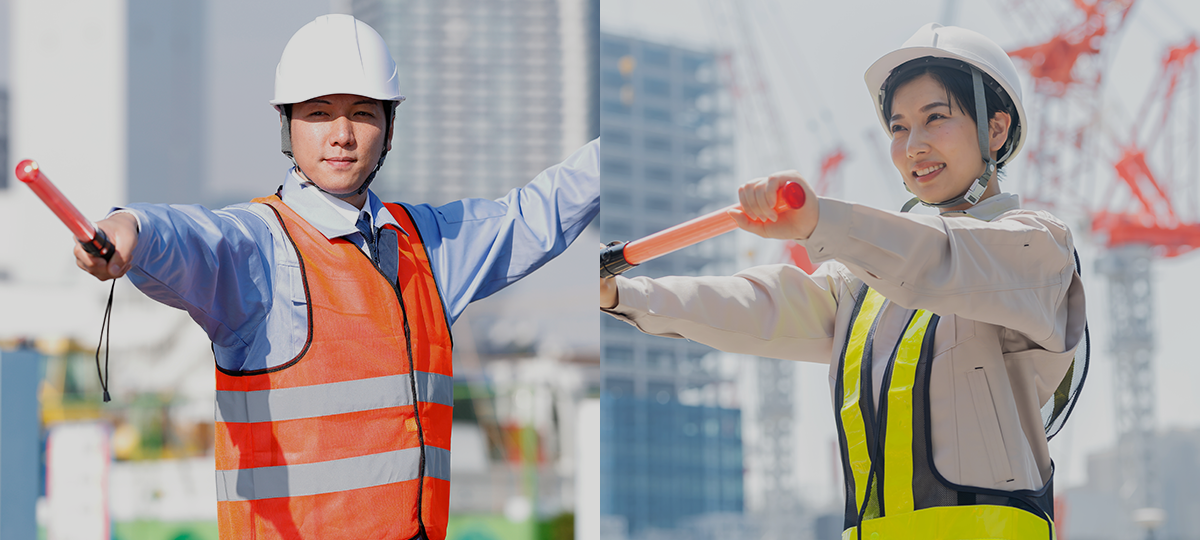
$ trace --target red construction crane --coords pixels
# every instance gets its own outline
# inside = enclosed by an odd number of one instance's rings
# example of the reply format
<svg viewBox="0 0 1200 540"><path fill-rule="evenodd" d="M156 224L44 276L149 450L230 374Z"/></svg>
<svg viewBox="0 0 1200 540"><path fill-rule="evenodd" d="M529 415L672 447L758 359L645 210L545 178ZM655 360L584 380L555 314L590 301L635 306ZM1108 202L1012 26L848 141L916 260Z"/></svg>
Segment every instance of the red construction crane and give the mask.
<svg viewBox="0 0 1200 540"><path fill-rule="evenodd" d="M1194 38L1182 45L1170 47L1162 61L1161 74L1152 83L1127 139L1113 140L1111 117L1107 119L1101 91L1118 36L1132 9L1134 0L1072 0L1070 6L1025 0L1010 0L1006 9L1021 21L1049 19L1028 19L1034 9L1060 9L1059 29L1049 40L1009 52L1028 67L1035 92L1026 98L1026 110L1031 111L1031 150L1026 171L1025 198L1030 205L1064 210L1074 217L1088 219L1095 239L1106 249L1096 259L1098 270L1108 278L1110 327L1108 339L1115 362L1115 413L1123 495L1130 511L1162 504L1152 454L1155 424L1153 296L1151 270L1154 258L1179 256L1200 246L1200 212L1195 201L1200 188L1200 150L1197 146L1200 123L1200 86L1193 57L1200 47ZM1104 195L1096 197L1097 186L1106 186ZM1185 100L1184 87L1192 92Z"/></svg>
<svg viewBox="0 0 1200 540"><path fill-rule="evenodd" d="M1194 58L1200 47L1195 37L1183 44L1169 48L1162 61L1162 69L1141 107L1129 141L1118 142L1120 156L1114 165L1117 176L1129 190L1130 198L1118 189L1111 189L1108 198L1092 215L1092 230L1110 247L1132 244L1151 245L1157 256L1174 257L1200 247L1200 227L1194 207L1179 209L1176 203L1195 181L1197 172L1195 163L1184 164L1185 170L1176 170L1181 158L1189 160L1197 147L1194 103L1191 117L1178 111L1186 104L1177 91L1182 87L1195 87L1197 82ZM1147 159L1156 155L1162 168L1157 174ZM1156 109L1162 112L1157 115L1150 114Z"/></svg>
<svg viewBox="0 0 1200 540"><path fill-rule="evenodd" d="M1032 79L1034 92L1025 96L1025 110L1035 111L1024 128L1030 130L1031 145L1026 145L1026 166L1020 191L1024 200L1031 205L1077 213L1087 213L1092 204L1094 167L1102 152L1103 83L1116 42L1135 0L1074 0L1064 3L1052 3L1039 0L1007 0L1004 11L1013 17L1014 28L1035 28L1042 24L1039 36L1052 31L1050 38L1038 37L1036 44L1015 49L1009 53L1018 63L1026 66Z"/></svg>

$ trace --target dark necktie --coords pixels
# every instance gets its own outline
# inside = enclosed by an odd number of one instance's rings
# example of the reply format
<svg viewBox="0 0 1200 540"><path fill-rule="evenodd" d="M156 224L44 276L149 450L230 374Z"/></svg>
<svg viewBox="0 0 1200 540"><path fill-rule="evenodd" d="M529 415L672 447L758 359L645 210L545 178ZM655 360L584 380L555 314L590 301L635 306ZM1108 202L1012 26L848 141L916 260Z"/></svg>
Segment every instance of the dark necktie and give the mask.
<svg viewBox="0 0 1200 540"><path fill-rule="evenodd" d="M370 224L367 214L363 212L355 225L364 238L372 260L384 276L394 285L396 282L399 262L398 249L398 239L396 231L390 228L382 228L375 231Z"/></svg>
<svg viewBox="0 0 1200 540"><path fill-rule="evenodd" d="M376 237L366 212L361 212L359 218L355 225L364 238L371 258L377 266L379 261Z"/></svg>

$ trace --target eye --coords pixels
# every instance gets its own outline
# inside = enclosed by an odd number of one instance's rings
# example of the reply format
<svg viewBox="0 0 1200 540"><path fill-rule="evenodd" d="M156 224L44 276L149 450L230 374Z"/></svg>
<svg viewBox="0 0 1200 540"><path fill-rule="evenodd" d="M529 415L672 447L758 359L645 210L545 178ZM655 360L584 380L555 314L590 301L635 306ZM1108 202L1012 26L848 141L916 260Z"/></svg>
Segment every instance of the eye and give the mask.
<svg viewBox="0 0 1200 540"><path fill-rule="evenodd" d="M894 135L906 129L902 125L896 124L895 124L890 127L890 132Z"/></svg>
<svg viewBox="0 0 1200 540"><path fill-rule="evenodd" d="M940 113L935 113L930 114L927 120L927 122L931 122L936 120L943 119L947 118L948 117Z"/></svg>

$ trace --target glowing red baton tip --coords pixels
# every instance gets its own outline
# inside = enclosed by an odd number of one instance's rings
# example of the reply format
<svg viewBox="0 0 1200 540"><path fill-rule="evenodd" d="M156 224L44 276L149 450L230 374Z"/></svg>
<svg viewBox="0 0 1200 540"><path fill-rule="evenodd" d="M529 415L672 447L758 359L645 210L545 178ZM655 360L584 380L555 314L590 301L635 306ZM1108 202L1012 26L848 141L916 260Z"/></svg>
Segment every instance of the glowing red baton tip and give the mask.
<svg viewBox="0 0 1200 540"><path fill-rule="evenodd" d="M623 250L624 260L631 265L637 265L738 228L736 222L728 214L729 210L741 208L739 204L729 206L626 244ZM803 207L806 197L803 187L796 182L789 182L779 189L775 210L780 212Z"/></svg>
<svg viewBox="0 0 1200 540"><path fill-rule="evenodd" d="M787 207L791 209L801 208L805 204L806 196L803 188L799 183L793 182L787 182L778 192L778 198L782 198ZM777 201L776 209L781 210L780 206Z"/></svg>
<svg viewBox="0 0 1200 540"><path fill-rule="evenodd" d="M29 183L34 181L39 171L38 165L34 160L26 159L19 163L16 169L16 175L18 179L26 183Z"/></svg>
<svg viewBox="0 0 1200 540"><path fill-rule="evenodd" d="M35 193L68 228L89 253L107 259L111 257L113 247L104 234L96 229L68 199L57 189L41 171L37 162L28 159L22 161L17 165L15 173L18 179L27 184Z"/></svg>

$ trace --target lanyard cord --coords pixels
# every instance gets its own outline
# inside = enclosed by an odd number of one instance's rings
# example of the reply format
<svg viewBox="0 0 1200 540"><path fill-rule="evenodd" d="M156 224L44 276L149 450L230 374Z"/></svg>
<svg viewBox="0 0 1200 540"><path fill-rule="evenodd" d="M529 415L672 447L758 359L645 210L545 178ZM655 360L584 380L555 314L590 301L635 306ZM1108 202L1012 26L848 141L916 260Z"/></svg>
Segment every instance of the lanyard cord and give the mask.
<svg viewBox="0 0 1200 540"><path fill-rule="evenodd" d="M111 402L110 394L107 387L107 383L110 379L108 372L108 364L111 327L111 315L116 279L115 277L112 282L104 316L102 320L102 324L99 342L96 349L96 361L97 373L103 393L103 402ZM104 347L104 364L103 373L101 373L100 362L100 348L102 344Z"/></svg>

